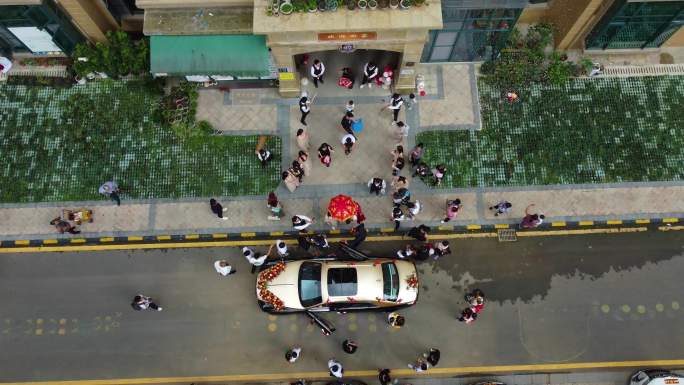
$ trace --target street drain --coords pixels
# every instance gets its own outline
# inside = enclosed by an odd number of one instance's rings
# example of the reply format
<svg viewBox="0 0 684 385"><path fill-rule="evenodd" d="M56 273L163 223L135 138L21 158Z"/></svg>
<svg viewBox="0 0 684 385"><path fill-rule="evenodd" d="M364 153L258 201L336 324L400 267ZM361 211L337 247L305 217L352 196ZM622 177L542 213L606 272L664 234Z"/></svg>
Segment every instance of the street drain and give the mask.
<svg viewBox="0 0 684 385"><path fill-rule="evenodd" d="M516 230L514 229L499 229L498 232L498 238L499 242L512 242L517 241L517 237Z"/></svg>

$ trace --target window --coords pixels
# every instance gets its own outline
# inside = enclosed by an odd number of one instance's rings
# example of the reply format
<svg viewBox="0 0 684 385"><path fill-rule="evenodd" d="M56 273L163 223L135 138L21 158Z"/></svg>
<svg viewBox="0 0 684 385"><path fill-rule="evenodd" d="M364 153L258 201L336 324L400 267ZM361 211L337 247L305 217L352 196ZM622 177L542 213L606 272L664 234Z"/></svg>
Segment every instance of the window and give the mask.
<svg viewBox="0 0 684 385"><path fill-rule="evenodd" d="M298 285L300 301L303 307L309 307L322 303L321 290L321 284L320 280L321 276L321 264L313 262L305 262L300 266L299 275L299 285Z"/></svg>
<svg viewBox="0 0 684 385"><path fill-rule="evenodd" d="M383 282L383 299L390 301L396 301L398 296L399 286L399 278L397 270L395 264L392 262L382 264Z"/></svg>
<svg viewBox="0 0 684 385"><path fill-rule="evenodd" d="M357 272L355 268L333 268L328 270L327 278L328 288L328 296L353 296L357 294Z"/></svg>
<svg viewBox="0 0 684 385"><path fill-rule="evenodd" d="M616 0L595 28L591 31L586 40L586 46L590 49L638 49L658 47L673 35L684 23L684 1L648 2L629 2L625 0Z"/></svg>

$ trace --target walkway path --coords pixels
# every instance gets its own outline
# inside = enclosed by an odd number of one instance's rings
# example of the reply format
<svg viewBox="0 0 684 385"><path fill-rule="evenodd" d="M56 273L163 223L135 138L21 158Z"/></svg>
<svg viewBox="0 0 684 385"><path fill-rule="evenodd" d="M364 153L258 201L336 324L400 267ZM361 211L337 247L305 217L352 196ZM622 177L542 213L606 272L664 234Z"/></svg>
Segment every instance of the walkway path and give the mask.
<svg viewBox="0 0 684 385"><path fill-rule="evenodd" d="M280 222L268 221L264 196L225 197L221 200L228 209L228 221L219 220L209 212L208 199L164 200L127 200L124 194L121 208L108 201L70 202L63 204L0 204L0 239L42 239L59 237L48 223L64 208L87 207L94 209L95 221L82 227L83 236L110 236L290 230L288 215L302 214L322 219L330 197L340 193L352 195L362 206L369 227L390 228L391 199L387 196L371 197L365 184L371 177L378 176L391 181L390 152L398 142L392 138L391 114L387 111L380 112L388 97L378 90L359 89L349 90L339 88L338 96L318 96L307 120L311 136L313 171L295 193L290 193L281 186L275 191L284 203L286 217ZM424 208L416 220L432 225L440 225L447 199L460 198L465 206L453 225L506 223L518 223L528 205L534 203L536 212L544 212L548 222L557 221L678 217L684 210L684 182L625 183L606 185L576 185L434 190L415 178L409 188ZM210 121L216 128L229 134L277 133L281 136L284 149L281 167L285 170L297 153L295 133L300 126L297 101L280 99L274 90L237 90L227 93L216 90L203 90L200 94L198 118ZM411 128L408 140L403 144L407 152L415 143L415 133L427 130L476 130L481 128L474 68L469 64L423 65L418 70L425 75L428 95L411 110L403 109L400 116ZM356 116L364 119L365 126L351 155L345 156L339 143L344 132L339 125L348 99L356 101ZM326 169L316 159L315 150L324 141L336 147L332 167ZM487 208L501 198L514 204L512 213L505 217L494 217ZM320 221L313 229L326 229Z"/></svg>

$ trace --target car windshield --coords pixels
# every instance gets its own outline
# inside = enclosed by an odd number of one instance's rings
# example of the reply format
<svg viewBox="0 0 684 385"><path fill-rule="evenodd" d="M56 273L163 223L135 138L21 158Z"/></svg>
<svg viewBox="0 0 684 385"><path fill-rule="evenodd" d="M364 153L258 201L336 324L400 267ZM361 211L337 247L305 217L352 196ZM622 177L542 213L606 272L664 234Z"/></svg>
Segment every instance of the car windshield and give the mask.
<svg viewBox="0 0 684 385"><path fill-rule="evenodd" d="M309 307L322 303L321 290L321 264L314 262L303 262L299 271L299 295L302 306Z"/></svg>
<svg viewBox="0 0 684 385"><path fill-rule="evenodd" d="M395 265L392 261L388 263L382 263L383 283L383 299L390 301L396 301L398 296L399 286L399 278L397 270Z"/></svg>
<svg viewBox="0 0 684 385"><path fill-rule="evenodd" d="M355 296L357 293L357 272L355 268L330 268L327 273L328 295L331 296Z"/></svg>

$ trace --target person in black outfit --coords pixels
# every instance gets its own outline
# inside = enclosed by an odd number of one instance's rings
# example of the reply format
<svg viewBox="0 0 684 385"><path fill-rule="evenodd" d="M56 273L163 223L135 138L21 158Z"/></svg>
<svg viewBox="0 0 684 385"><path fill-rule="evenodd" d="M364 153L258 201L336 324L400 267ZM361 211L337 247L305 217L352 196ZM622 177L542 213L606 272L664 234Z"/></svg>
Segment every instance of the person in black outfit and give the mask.
<svg viewBox="0 0 684 385"><path fill-rule="evenodd" d="M217 200L213 199L210 199L210 205L211 211L215 214L220 218L224 220L227 220L228 218L223 216L223 213L227 211L227 209L223 208L221 204L217 202Z"/></svg>
<svg viewBox="0 0 684 385"><path fill-rule="evenodd" d="M428 352L423 354L424 357L431 366L436 367L440 359L441 354L439 350L435 348L430 348Z"/></svg>
<svg viewBox="0 0 684 385"><path fill-rule="evenodd" d="M342 347L344 351L345 352L349 354L354 354L358 347L358 344L352 340L347 339L343 342Z"/></svg>
<svg viewBox="0 0 684 385"><path fill-rule="evenodd" d="M364 88L365 84L368 83L370 88L372 88L372 84L375 80L378 75L379 70L376 64L372 61L367 63L364 67L363 73L363 77L360 88Z"/></svg>
<svg viewBox="0 0 684 385"><path fill-rule="evenodd" d="M357 249L360 244L366 239L367 235L367 230L365 229L365 225L362 223L354 227L351 231L355 237L348 245L349 247L353 249Z"/></svg>
<svg viewBox="0 0 684 385"><path fill-rule="evenodd" d="M390 374L390 369L383 369L379 371L379 375L378 376L379 380L382 385L387 385L391 384L392 380Z"/></svg>
<svg viewBox="0 0 684 385"><path fill-rule="evenodd" d="M398 119L399 112L404 101L402 97L398 93L394 93L391 98L390 103L388 107L392 110L393 114L393 122L396 123Z"/></svg>
<svg viewBox="0 0 684 385"><path fill-rule="evenodd" d="M325 67L323 63L319 60L315 59L311 68L310 71L314 84L315 87L318 88L318 81L322 84L324 83L323 79L323 75L325 71Z"/></svg>
<svg viewBox="0 0 684 385"><path fill-rule="evenodd" d="M300 122L304 125L306 126L307 124L305 120L307 116L310 112L310 104L311 104L307 96L302 96L299 101L299 107L302 115L301 116Z"/></svg>
<svg viewBox="0 0 684 385"><path fill-rule="evenodd" d="M408 236L416 239L423 242L427 241L427 236L431 228L423 224L419 225L419 226L411 228L407 234L406 235Z"/></svg>
<svg viewBox="0 0 684 385"><path fill-rule="evenodd" d="M346 112L341 121L342 128L348 133L355 136L352 127L352 125L354 121L354 114L351 112Z"/></svg>

